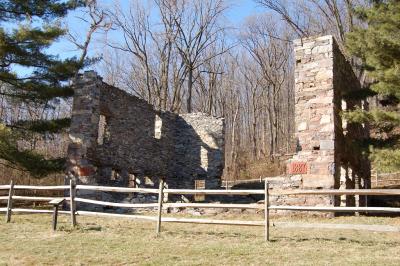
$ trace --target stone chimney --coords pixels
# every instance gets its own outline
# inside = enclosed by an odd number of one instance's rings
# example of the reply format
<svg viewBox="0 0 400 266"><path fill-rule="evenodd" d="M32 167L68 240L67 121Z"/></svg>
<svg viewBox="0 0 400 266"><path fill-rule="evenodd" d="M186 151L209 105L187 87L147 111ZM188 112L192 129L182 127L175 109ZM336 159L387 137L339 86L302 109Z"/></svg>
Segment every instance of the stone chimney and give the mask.
<svg viewBox="0 0 400 266"><path fill-rule="evenodd" d="M341 52L333 36L313 37L294 41L295 58L296 62L295 71L295 115L297 150L295 155L288 161L287 174L292 175L297 175L301 177L302 183L301 187L305 189L323 188L327 189L336 188L349 188L354 187L355 178L359 176L359 180L369 180L369 164L360 154L350 148L347 141L352 141L368 136L368 128L359 126L348 127L341 117L342 110L362 106L362 101L344 101L344 94L351 90L359 90L361 86L350 64Z"/></svg>
<svg viewBox="0 0 400 266"><path fill-rule="evenodd" d="M93 148L97 139L99 118L100 116L100 89L102 85L102 78L94 71L87 71L80 75L73 81L74 89L73 105L71 119L70 134L69 132L70 143L68 147L67 174L68 177L79 183L92 184L96 183L94 176L95 172L95 168L88 158L88 154L91 148Z"/></svg>

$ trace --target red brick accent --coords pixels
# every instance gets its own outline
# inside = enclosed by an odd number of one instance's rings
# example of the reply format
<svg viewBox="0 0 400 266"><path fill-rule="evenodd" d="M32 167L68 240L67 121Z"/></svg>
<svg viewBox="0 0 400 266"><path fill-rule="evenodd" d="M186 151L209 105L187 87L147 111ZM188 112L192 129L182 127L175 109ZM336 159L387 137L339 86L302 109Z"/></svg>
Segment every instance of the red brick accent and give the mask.
<svg viewBox="0 0 400 266"><path fill-rule="evenodd" d="M306 162L292 162L288 164L288 174L307 174L308 170L308 166Z"/></svg>
<svg viewBox="0 0 400 266"><path fill-rule="evenodd" d="M80 167L78 171L79 176L89 176L93 174L94 173L94 169L91 167Z"/></svg>

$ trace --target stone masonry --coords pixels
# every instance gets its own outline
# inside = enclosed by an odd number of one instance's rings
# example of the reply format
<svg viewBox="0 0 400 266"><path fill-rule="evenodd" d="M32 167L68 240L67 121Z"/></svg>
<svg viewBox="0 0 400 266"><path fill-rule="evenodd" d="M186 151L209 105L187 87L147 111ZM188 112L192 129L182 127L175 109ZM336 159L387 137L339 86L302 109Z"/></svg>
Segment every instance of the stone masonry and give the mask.
<svg viewBox="0 0 400 266"><path fill-rule="evenodd" d="M72 141L68 150L68 175L79 183L119 186L155 186L160 178L165 178L170 188L192 188L197 187L218 188L224 165L224 120L202 114L191 114L177 115L172 113L156 111L144 101L112 86L105 84L95 72L86 72L75 81L76 91L74 98L70 136ZM294 40L295 60L295 114L297 150L287 165L287 174L270 179L272 189L333 189L370 188L370 162L353 144L359 142L368 137L369 132L368 125L347 124L342 118L342 112L356 107L368 109L368 104L360 100L350 100L346 95L350 92L360 90L361 86L350 64L342 53L332 36L324 36ZM270 199L278 204L299 205L362 205L366 202L363 198L318 196L290 197L281 196Z"/></svg>
<svg viewBox="0 0 400 266"><path fill-rule="evenodd" d="M300 181L299 187L305 189L370 188L370 166L367 158L351 146L352 142L360 141L368 136L368 129L366 125L362 126L351 124L347 125L341 116L342 111L356 107L367 108L363 102L346 100L346 94L353 90L360 90L361 86L350 64L341 52L333 36L324 36L298 40L294 41L296 62L295 73L295 108L297 152L289 161L287 169L290 177ZM321 197L319 201L323 204L334 205L340 205L339 199L325 198ZM350 198L344 200L348 206L354 204Z"/></svg>
<svg viewBox="0 0 400 266"><path fill-rule="evenodd" d="M197 181L201 181L205 188L219 188L224 165L224 118L218 118L199 113L177 115L169 112L156 111L147 102L103 82L101 78L93 71L89 71L78 77L75 81L75 92L72 111L70 134L71 143L68 148L68 156L67 175L78 183L84 184L139 187L156 186L160 178L164 178L169 188L194 188Z"/></svg>

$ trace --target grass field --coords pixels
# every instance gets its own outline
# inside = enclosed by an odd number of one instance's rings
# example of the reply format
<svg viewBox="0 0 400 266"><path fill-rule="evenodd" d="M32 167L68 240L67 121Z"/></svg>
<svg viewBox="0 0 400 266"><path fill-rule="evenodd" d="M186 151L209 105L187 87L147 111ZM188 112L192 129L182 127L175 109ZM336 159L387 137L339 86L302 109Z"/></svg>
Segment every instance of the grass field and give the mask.
<svg viewBox="0 0 400 266"><path fill-rule="evenodd" d="M163 224L161 236L155 237L155 223L109 218L78 217L79 226L73 230L69 225L69 216L59 216L59 231L51 232L51 215L14 215L11 224L0 222L0 265L167 265L350 265L400 265L400 233L382 233L346 230L310 229L283 229L271 228L272 242L264 243L262 227L246 227L211 225ZM358 217L323 218L285 218L273 219L280 221L345 223L400 225L400 218Z"/></svg>

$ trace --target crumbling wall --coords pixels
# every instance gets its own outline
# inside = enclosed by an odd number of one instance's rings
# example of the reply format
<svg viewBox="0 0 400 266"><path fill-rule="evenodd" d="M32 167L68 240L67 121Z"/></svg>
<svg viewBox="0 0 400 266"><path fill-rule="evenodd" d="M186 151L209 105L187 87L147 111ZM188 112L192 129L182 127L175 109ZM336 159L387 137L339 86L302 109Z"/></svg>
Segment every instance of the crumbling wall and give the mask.
<svg viewBox="0 0 400 266"><path fill-rule="evenodd" d="M349 100L345 97L350 91L360 90L360 84L352 69L351 65L346 60L332 36L323 36L303 39L294 41L296 66L295 71L295 108L297 152L289 161L287 168L288 174L284 179L286 184L295 184L294 187L306 189L313 189L354 188L355 179L364 180L362 184L367 184L370 177L370 169L368 161L361 153L350 144L368 136L368 126L347 125L343 120L341 114L343 110L350 109L363 104L361 101ZM327 205L339 205L340 201L331 197L310 197L302 198L302 203L308 205L322 204ZM351 203L347 199L347 204Z"/></svg>
<svg viewBox="0 0 400 266"><path fill-rule="evenodd" d="M216 119L215 117L209 116L199 113L192 113L190 114L183 114L176 117L174 125L175 130L174 139L175 149L173 161L174 161L173 177L174 181L169 183L180 183L183 188L193 187L193 180L205 180L205 188L219 188L221 183L221 177L224 165L224 124L222 119ZM189 176L193 178L181 178Z"/></svg>
<svg viewBox="0 0 400 266"><path fill-rule="evenodd" d="M97 126L99 134L104 132L103 140L97 143L93 147L89 156L92 162L99 170L96 177L97 182L106 183L112 185L116 184L116 180L126 182L117 185L129 185L126 183L128 174L135 175L136 177L145 176L152 178L168 177L171 173L170 164L166 163L173 161L174 151L174 126L175 116L168 113L161 113L157 112L146 102L121 90L103 83L100 83L100 103L98 107L100 116L104 122L104 127ZM157 122L162 120L162 126ZM156 127L158 131L156 134Z"/></svg>
<svg viewBox="0 0 400 266"><path fill-rule="evenodd" d="M72 141L68 150L68 175L79 182L87 184L127 185L132 186L157 183L159 178L166 178L169 187L187 188L202 184L207 188L219 188L224 162L224 119L198 114L177 115L167 112L157 112L144 101L106 84L93 72L87 72L76 80L76 92L74 99L70 137ZM368 137L368 125L347 124L342 118L341 111L358 107L367 109L366 103L346 97L351 92L361 88L357 78L332 36L324 36L303 39L294 41L296 66L295 71L295 107L297 152L288 162L287 175L271 179L272 189L369 188L370 180L370 165L366 157L354 148L353 144ZM326 196L289 198L284 196L273 199L281 204L324 205L355 204L355 199L350 197L340 199Z"/></svg>
<svg viewBox="0 0 400 266"><path fill-rule="evenodd" d="M214 188L219 187L224 164L224 118L218 118L199 113L178 115L173 113L156 111L146 102L119 89L102 82L95 72L86 72L75 80L75 91L71 121L70 137L71 141L68 150L68 163L67 172L69 177L74 179L79 183L118 186L136 186L157 185L159 179L163 177L170 188L194 188L196 180L204 181L206 188Z"/></svg>

